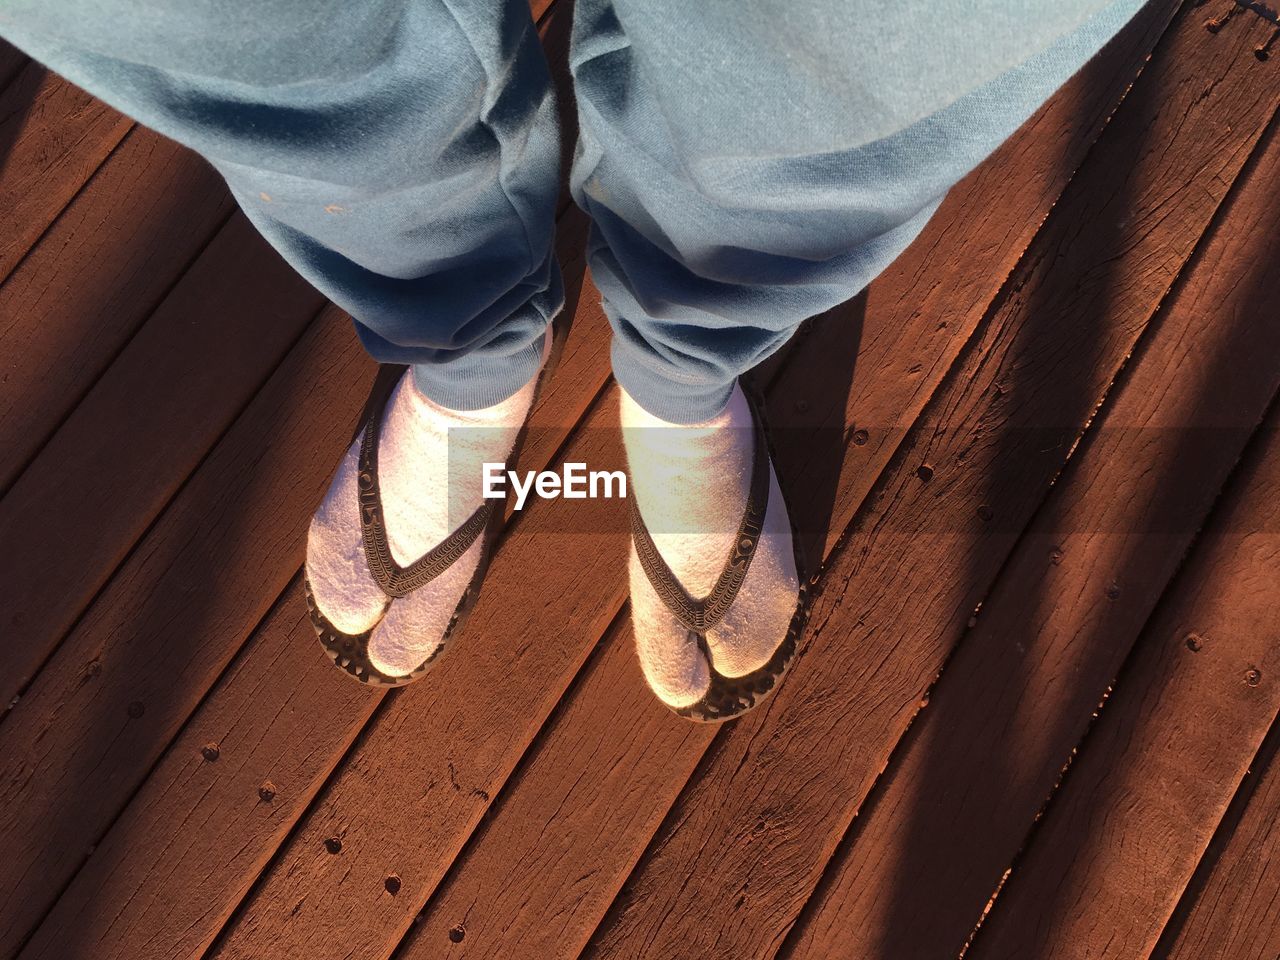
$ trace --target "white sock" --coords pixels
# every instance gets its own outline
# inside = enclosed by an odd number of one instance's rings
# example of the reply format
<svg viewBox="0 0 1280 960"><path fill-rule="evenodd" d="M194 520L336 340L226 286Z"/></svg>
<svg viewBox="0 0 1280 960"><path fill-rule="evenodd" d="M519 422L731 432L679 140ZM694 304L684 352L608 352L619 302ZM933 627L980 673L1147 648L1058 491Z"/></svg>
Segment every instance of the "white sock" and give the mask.
<svg viewBox="0 0 1280 960"><path fill-rule="evenodd" d="M378 476L384 522L391 554L398 565L408 566L442 541L483 502L483 462L505 462L529 413L537 377L502 403L477 411L452 411L433 402L419 392L410 369L398 382L384 412L378 444ZM360 438L349 447L326 497L313 517L308 535L306 571L318 608L339 631L357 635L380 621L388 599L371 576L364 553L356 485ZM436 648L480 559L483 535L442 574L405 597L396 599L369 640L369 657L375 668L395 677L411 672Z"/></svg>
<svg viewBox="0 0 1280 960"><path fill-rule="evenodd" d="M723 570L741 522L750 485L755 443L752 414L740 387L736 387L724 412L709 421L689 426L671 424L646 412L623 390L621 404L621 419L631 478L631 493L663 559L690 595L699 599L710 592ZM677 708L695 702L707 691L712 669L725 677L738 677L764 666L785 637L798 601L798 584L789 518L771 466L770 491L763 532L743 584L724 618L707 632L710 665L685 628L656 593L640 565L633 542L630 553L631 611L640 662L649 684L664 701Z"/></svg>

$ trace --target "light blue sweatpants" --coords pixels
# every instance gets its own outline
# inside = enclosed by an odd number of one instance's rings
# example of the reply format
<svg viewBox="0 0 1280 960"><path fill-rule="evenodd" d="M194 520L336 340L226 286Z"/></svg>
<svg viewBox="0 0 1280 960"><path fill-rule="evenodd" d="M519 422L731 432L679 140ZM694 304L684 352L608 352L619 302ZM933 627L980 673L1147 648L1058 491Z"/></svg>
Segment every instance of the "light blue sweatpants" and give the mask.
<svg viewBox="0 0 1280 960"><path fill-rule="evenodd" d="M949 188L992 151L1138 10L1138 0L900 0L894 4L864 0L577 0L571 56L580 131L571 178L575 200L593 219L588 258L615 333L611 357L617 379L649 412L679 423L708 419L722 408L737 377L781 346L803 320L857 294L918 234ZM0 0L0 35L103 100L202 154L223 174L248 217L295 268L355 318L362 341L378 361L411 363L422 391L446 406L464 410L496 403L528 381L538 362L541 333L564 299L553 247L559 135L548 71L524 0Z"/></svg>

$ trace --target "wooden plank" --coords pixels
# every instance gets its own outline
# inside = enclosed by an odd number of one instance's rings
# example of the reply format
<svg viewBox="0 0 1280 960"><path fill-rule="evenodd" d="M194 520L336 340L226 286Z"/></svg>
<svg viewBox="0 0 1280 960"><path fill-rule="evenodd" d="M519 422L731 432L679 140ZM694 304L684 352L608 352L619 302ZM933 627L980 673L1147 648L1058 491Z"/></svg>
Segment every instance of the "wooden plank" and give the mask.
<svg viewBox="0 0 1280 960"><path fill-rule="evenodd" d="M5 278L133 125L131 121L33 62L28 64L0 94L0 141L4 161L0 171L0 210L5 211L6 229L0 237L0 279Z"/></svg>
<svg viewBox="0 0 1280 960"><path fill-rule="evenodd" d="M645 840L656 832L678 788L689 778L715 730L674 717L650 692L636 664L630 618L620 616L549 724L408 935L399 957L576 957L642 852ZM587 562L598 563L604 558L588 554ZM619 547L614 541L606 546L615 555Z"/></svg>
<svg viewBox="0 0 1280 960"><path fill-rule="evenodd" d="M635 663L629 627L624 624L589 665L486 822L416 926L402 956L571 955L583 945L712 737L712 731L675 718L651 697ZM788 424L788 433L774 437L794 452L816 442L823 456L851 437L842 422L846 393L795 386L817 372L847 378L851 373L850 338L859 355L852 395L875 403L886 419L859 422L887 424L903 410L924 404L919 392L937 384L902 371L943 363L925 351L948 349L954 358L961 342L938 345L936 317L917 308L920 302L951 304L952 337L971 331L1028 239L1173 11L1151 9L1088 71L1067 88L971 179L956 189L923 236L872 287L862 316L859 302L822 319L795 349L794 374L781 380L770 396L771 420ZM859 465L861 488L846 509L852 511L891 454L887 428L866 451L855 442L845 453ZM813 501L831 497L817 470L807 477ZM860 348L849 326L862 323ZM594 551L583 562L599 562Z"/></svg>
<svg viewBox="0 0 1280 960"><path fill-rule="evenodd" d="M127 559L0 727L0 855L9 866L0 880L0 955L10 953L41 917L239 647L298 569L307 523L349 436L331 425L352 423L361 407L373 372L345 318L332 313L309 331Z"/></svg>
<svg viewBox="0 0 1280 960"><path fill-rule="evenodd" d="M1280 149L1273 134L1220 218L1174 296L1165 304L1158 327L1093 426L1089 439L1014 552L879 787L875 801L857 820L850 845L838 854L792 936L788 956L825 957L834 955L953 956L959 953L1035 819L1205 517L1280 383L1280 327L1268 320L1280 314L1280 276L1251 254L1280 232Z"/></svg>
<svg viewBox="0 0 1280 960"><path fill-rule="evenodd" d="M1276 570L1280 560L1280 411L1277 407L1257 439L1255 455L1243 469L1229 501L1212 522L1117 683L1115 691L1049 807L1032 844L1016 866L969 952L974 959L1048 957L1148 957L1280 707L1280 608L1277 604ZM1249 898L1248 887L1232 892Z"/></svg>
<svg viewBox="0 0 1280 960"><path fill-rule="evenodd" d="M323 298L278 257L243 216L236 214L0 502L0 540L9 547L0 558L0 608L9 644L4 675L0 679L0 702L7 703L23 688L206 452L241 411L323 305Z"/></svg>
<svg viewBox="0 0 1280 960"><path fill-rule="evenodd" d="M726 729L673 809L592 942L591 955L773 955L783 939L980 600L986 595L1017 536L1043 498L1072 446L1180 269L1275 109L1276 90L1253 75L1258 29L1244 21L1238 31L1207 34L1191 12L1180 20L1061 199L979 336L929 410L829 568L815 608L809 637L786 682L765 708Z"/></svg>
<svg viewBox="0 0 1280 960"><path fill-rule="evenodd" d="M196 955L209 944L372 713L381 696L346 679L319 653L295 581L168 751L35 934L22 956L66 957L90 942L94 958ZM575 212L562 220L561 245L575 317L557 376L534 411L519 469L541 469L551 460L570 428L592 403L607 375L607 322L592 288L581 290L585 219ZM305 524L295 536L280 533L268 501L239 521L262 532L296 571ZM495 557L484 596L513 592L527 579L528 557L509 559L509 543ZM343 350L339 364L325 378L346 381L367 365L359 354ZM480 625L484 600L457 645L492 635L505 645L510 632L495 633ZM296 429L315 438L332 435L332 418L321 411ZM255 800L257 786L269 780L275 787L269 811ZM202 748L212 742L219 745L219 761L201 766ZM288 509L306 519L314 505L301 496ZM313 478L306 482L324 484L332 468L331 461ZM322 735L313 726L316 716L334 718ZM531 507L517 518L521 524L544 508ZM234 854L228 857L228 837L235 837ZM173 900L173 889L184 891L179 903ZM325 325L341 321L335 310ZM310 355L321 357L325 348L316 346ZM536 555L545 557L541 540Z"/></svg>
<svg viewBox="0 0 1280 960"><path fill-rule="evenodd" d="M7 488L210 240L235 207L218 175L187 150L143 128L134 128L0 288L0 357L4 357L0 385L0 491Z"/></svg>
<svg viewBox="0 0 1280 960"><path fill-rule="evenodd" d="M201 955L298 815L321 786L330 766L346 751L359 723L317 723L321 717L369 718L382 696L341 676L318 651L299 582L293 582L202 707L189 722L150 778L101 842L25 948L21 958L187 958ZM216 761L207 760L202 750L213 743L218 749Z"/></svg>
<svg viewBox="0 0 1280 960"><path fill-rule="evenodd" d="M1280 852L1275 825L1280 814L1280 766L1275 761L1280 739L1280 726L1274 725L1250 770L1250 777L1235 799L1171 922L1152 955L1163 960L1271 960L1280 955Z"/></svg>

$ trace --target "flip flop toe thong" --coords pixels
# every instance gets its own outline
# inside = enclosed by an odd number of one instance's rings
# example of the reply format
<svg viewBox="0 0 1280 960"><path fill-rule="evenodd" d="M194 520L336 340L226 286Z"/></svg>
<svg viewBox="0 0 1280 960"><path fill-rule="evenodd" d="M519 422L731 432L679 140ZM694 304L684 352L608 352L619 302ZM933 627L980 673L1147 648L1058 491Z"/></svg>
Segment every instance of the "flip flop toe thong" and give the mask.
<svg viewBox="0 0 1280 960"><path fill-rule="evenodd" d="M386 407L400 376L380 378L366 406L358 454L357 493L364 554L371 574L386 598L379 620L359 634L348 634L334 626L318 607L310 581L304 576L304 588L310 621L327 656L344 672L360 682L374 686L402 686L422 677L439 657L473 608L504 521L503 501L486 499L464 522L427 553L407 566L400 566L391 555L381 502L377 455L380 430ZM417 667L405 674L391 675L375 667L369 655L369 640L394 601L426 585L447 570L473 546L477 539L482 539L480 560L437 644ZM550 353L539 376L530 410L535 406L556 364L568 325L557 325L547 334L552 337ZM513 466L527 433L527 420L517 436L506 465Z"/></svg>
<svg viewBox="0 0 1280 960"><path fill-rule="evenodd" d="M760 704L772 691L789 666L808 617L810 594L803 571L799 537L791 531L799 589L797 605L784 638L765 664L739 677L724 676L713 668L706 634L726 615L745 579L763 532L769 502L771 466L767 440L757 403L751 402L754 427L754 451L751 481L744 513L725 565L711 591L703 598L693 598L666 564L643 520L634 496L631 500L632 533L640 565L658 596L688 632L687 641L698 645L711 668L710 687L697 702L680 707L667 706L679 715L700 722L721 722L737 717Z"/></svg>

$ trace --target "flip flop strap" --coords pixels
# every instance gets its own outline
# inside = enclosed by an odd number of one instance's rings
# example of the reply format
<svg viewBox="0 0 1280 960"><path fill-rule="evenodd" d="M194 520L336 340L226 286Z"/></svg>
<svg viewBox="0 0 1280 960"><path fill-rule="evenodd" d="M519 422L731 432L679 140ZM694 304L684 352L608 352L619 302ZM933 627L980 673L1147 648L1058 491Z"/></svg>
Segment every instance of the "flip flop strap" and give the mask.
<svg viewBox="0 0 1280 960"><path fill-rule="evenodd" d="M390 597L402 597L439 576L463 555L482 533L490 521L495 502L487 499L467 520L427 553L406 567L401 567L392 556L387 536L380 494L377 454L380 425L385 407L394 388L394 382L370 413L364 428L359 452L357 486L364 549L369 568L379 587Z"/></svg>
<svg viewBox="0 0 1280 960"><path fill-rule="evenodd" d="M641 516L636 498L631 498L632 533L641 567L658 595L682 624L692 632L703 634L721 620L733 602L745 578L762 532L768 504L770 481L769 459L761 425L756 418L753 431L754 453L751 482L743 517L723 571L709 594L700 599L692 597L672 572L656 546Z"/></svg>

